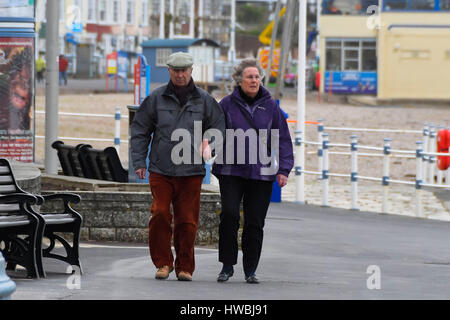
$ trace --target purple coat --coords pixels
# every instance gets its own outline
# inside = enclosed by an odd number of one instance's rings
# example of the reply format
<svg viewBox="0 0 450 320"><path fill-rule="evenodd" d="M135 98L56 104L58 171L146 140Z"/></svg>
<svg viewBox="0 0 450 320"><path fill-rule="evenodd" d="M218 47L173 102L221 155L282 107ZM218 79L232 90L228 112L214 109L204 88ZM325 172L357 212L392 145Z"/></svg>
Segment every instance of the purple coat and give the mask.
<svg viewBox="0 0 450 320"><path fill-rule="evenodd" d="M225 141L222 160L214 162L212 173L215 175L229 175L258 180L274 181L277 174L282 174L288 176L294 165L293 146L286 119L277 103L273 100L268 90L263 87L260 87L261 92L258 99L250 107L241 96L237 86L232 93L226 97L219 103L223 110L225 115L227 133ZM237 129L241 129L245 132L254 131L253 138L245 137L245 148L243 143L238 143L238 137L229 135ZM267 133L267 139L261 139L261 131L258 139L256 132L243 114L244 111L252 120L254 126L260 130L265 129ZM277 148L275 139L272 147L271 133L275 133L278 129L279 136ZM268 163L271 149L278 157L276 162L272 161ZM272 167L275 162L275 169L266 171L260 169ZM265 157L261 158L260 152L265 152ZM235 153L230 156L231 150ZM246 158L243 162L243 154ZM257 154L256 160L253 155ZM264 140L267 142L258 142ZM239 162L239 154L241 157Z"/></svg>

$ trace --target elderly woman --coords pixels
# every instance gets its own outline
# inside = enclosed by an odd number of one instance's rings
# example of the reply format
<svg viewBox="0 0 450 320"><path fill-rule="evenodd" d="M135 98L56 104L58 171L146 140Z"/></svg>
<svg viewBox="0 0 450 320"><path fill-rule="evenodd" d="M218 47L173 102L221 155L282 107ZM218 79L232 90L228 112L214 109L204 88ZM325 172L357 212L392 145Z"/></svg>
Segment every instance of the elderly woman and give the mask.
<svg viewBox="0 0 450 320"><path fill-rule="evenodd" d="M225 115L227 131L222 161L216 161L213 167L213 174L218 178L220 186L222 211L220 215L219 238L219 261L223 263L223 267L217 279L218 283L227 281L233 274L238 255L238 232L240 221L240 203L243 198L243 206L244 222L242 238L243 264L245 279L248 283L260 283L255 273L260 259L263 239L263 230L272 192L273 182L277 181L281 188L287 184L288 176L294 164L292 143L286 120L281 110L268 91L259 84L264 72L254 59L246 59L236 66L233 78L237 85L232 93L224 98L220 103ZM272 157L274 152L277 158L276 165Z"/></svg>

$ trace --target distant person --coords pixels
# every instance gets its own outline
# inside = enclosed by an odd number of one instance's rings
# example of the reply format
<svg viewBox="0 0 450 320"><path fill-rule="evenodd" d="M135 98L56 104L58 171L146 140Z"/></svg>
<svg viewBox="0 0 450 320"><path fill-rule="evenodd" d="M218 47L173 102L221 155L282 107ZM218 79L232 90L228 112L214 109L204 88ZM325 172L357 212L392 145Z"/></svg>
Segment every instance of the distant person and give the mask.
<svg viewBox="0 0 450 320"><path fill-rule="evenodd" d="M206 172L201 156L206 160L210 159L208 140L196 144L194 138L187 145L187 149L181 151L191 159L179 164L172 157L177 143L171 139L174 131L181 132L194 133L196 121L202 136L208 129L218 129L223 136L225 132L225 122L223 113L217 101L205 91L196 86L192 78L193 57L187 53L178 52L169 56L167 62L170 81L165 85L154 90L141 104L131 125L131 154L134 170L140 179L144 179L148 169L150 187L153 199L149 224L149 246L151 259L158 270L155 275L156 279L165 280L174 269L179 281L191 281L195 266L194 246L198 227L201 185ZM151 141L151 150L148 167L146 162L150 143ZM175 261L171 250L172 237L176 255ZM197 162L191 160L196 158L200 157Z"/></svg>
<svg viewBox="0 0 450 320"><path fill-rule="evenodd" d="M39 57L37 61L36 60L36 65L37 79L38 83L42 82L44 79L44 73L46 68L46 64L44 59L43 59L42 55L39 55Z"/></svg>
<svg viewBox="0 0 450 320"><path fill-rule="evenodd" d="M64 80L64 85L67 86L67 71L69 63L68 62L64 55L60 55L59 58L59 85L61 86Z"/></svg>
<svg viewBox="0 0 450 320"><path fill-rule="evenodd" d="M238 138L233 136L230 140L227 134L224 150L224 159L236 159L231 162L227 160L225 164L214 163L212 172L219 180L222 210L220 215L219 234L219 261L224 264L217 278L217 282L226 282L234 273L234 266L237 262L238 254L238 233L240 222L240 205L242 200L244 220L242 239L243 265L246 282L252 284L260 283L256 273L262 249L265 220L271 197L274 180L281 187L285 186L294 163L292 142L286 120L281 109L270 95L269 91L260 85L264 72L255 59L246 59L236 66L233 76L236 85L233 92L220 101L220 105L224 111L227 131L242 132L249 136L248 141L244 145L237 143ZM274 152L278 157L278 166L274 165L275 160L269 156ZM268 155L269 163L262 159L261 154ZM272 136L278 136L278 146L274 145L277 140ZM253 132L254 142L249 140ZM252 154L258 154L252 161ZM241 157L244 161L236 160ZM264 131L266 139L262 137ZM234 150L234 155L229 154Z"/></svg>

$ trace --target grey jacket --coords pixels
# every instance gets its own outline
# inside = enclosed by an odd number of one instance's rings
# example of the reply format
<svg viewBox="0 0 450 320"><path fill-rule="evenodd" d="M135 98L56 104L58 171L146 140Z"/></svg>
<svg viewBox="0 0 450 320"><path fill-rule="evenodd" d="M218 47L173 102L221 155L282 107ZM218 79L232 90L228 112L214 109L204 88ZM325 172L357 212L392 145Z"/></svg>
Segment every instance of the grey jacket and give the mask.
<svg viewBox="0 0 450 320"><path fill-rule="evenodd" d="M133 120L131 127L131 154L134 170L147 167L146 163L149 145L151 141L148 171L150 171L169 176L182 176L205 175L205 167L203 161L198 162L199 146L195 144L203 139L194 142L194 121L201 121L202 134L209 129L218 129L225 137L225 121L222 109L216 100L205 91L196 86L183 107L174 93L167 84L154 90L141 104ZM181 128L190 132L191 143L191 162L178 164L174 163L171 158L172 150L181 140L171 141L172 134L175 130ZM198 160L193 162L196 155Z"/></svg>

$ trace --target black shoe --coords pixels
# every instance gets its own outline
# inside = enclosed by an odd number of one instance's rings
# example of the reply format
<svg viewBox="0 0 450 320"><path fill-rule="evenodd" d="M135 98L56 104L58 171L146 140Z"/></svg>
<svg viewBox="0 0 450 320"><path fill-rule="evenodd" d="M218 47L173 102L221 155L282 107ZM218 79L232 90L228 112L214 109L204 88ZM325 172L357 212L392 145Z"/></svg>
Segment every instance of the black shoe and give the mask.
<svg viewBox="0 0 450 320"><path fill-rule="evenodd" d="M229 278L233 276L234 272L232 269L231 271L227 272L222 271L218 276L217 281L220 282L225 282L229 280Z"/></svg>
<svg viewBox="0 0 450 320"><path fill-rule="evenodd" d="M255 274L253 274L247 277L246 275L245 279L247 283L252 284L257 284L259 283L259 279L257 278Z"/></svg>

